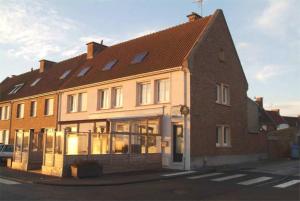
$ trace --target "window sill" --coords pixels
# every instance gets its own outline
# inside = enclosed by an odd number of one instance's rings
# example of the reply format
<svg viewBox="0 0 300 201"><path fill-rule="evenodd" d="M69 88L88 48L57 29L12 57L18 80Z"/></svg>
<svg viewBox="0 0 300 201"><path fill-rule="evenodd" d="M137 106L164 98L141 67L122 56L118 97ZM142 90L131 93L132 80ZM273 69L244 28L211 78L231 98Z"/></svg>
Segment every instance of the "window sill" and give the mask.
<svg viewBox="0 0 300 201"><path fill-rule="evenodd" d="M53 117L55 115L53 114L51 115L44 115L44 117Z"/></svg>
<svg viewBox="0 0 300 201"><path fill-rule="evenodd" d="M67 112L67 114L75 114L82 113L86 113L88 111L77 111L75 112Z"/></svg>
<svg viewBox="0 0 300 201"><path fill-rule="evenodd" d="M232 146L230 145L225 145L227 146L223 145L216 145L216 148L232 148Z"/></svg>
<svg viewBox="0 0 300 201"><path fill-rule="evenodd" d="M231 107L231 104L225 104L217 102L214 102L218 105L224 106Z"/></svg>

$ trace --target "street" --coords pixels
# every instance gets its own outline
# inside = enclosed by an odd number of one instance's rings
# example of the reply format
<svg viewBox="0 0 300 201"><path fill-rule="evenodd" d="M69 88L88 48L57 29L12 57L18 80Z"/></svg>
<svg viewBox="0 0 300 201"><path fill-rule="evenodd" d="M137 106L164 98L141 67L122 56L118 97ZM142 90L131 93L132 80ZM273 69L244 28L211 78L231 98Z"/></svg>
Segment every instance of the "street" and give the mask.
<svg viewBox="0 0 300 201"><path fill-rule="evenodd" d="M40 185L35 184L11 183L6 180L0 180L0 195L1 200L83 200L300 200L300 176L277 175L265 173L260 173L248 171L227 171L225 172L218 172L206 174L200 174L194 173L172 178L163 180L151 182L122 185L118 186L80 187L68 187Z"/></svg>

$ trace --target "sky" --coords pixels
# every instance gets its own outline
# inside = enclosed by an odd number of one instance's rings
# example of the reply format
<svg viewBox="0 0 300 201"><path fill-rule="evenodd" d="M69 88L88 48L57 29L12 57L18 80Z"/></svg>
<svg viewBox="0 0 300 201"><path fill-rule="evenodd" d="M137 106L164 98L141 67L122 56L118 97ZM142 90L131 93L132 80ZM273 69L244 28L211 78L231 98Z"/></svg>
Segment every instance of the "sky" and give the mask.
<svg viewBox="0 0 300 201"><path fill-rule="evenodd" d="M86 43L92 41L100 42L102 39L106 45L111 45L182 23L187 21L186 15L193 11L201 13L200 6L192 0L81 0L51 0L46 1L30 0L0 0L0 80L12 75L17 75L39 66L39 60L44 59L59 61L75 56L86 51ZM280 108L281 114L295 116L300 115L300 0L204 0L202 16L210 15L217 9L222 9L224 13L236 47L249 84L248 96L253 99L255 97L264 97L264 104L267 109L273 109Z"/></svg>

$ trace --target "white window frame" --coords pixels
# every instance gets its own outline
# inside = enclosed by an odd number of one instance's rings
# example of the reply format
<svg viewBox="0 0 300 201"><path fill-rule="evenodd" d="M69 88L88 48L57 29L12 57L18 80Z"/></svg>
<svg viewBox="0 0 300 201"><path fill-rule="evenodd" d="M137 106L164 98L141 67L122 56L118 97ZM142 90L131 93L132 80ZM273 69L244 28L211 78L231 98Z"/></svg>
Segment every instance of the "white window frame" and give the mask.
<svg viewBox="0 0 300 201"><path fill-rule="evenodd" d="M216 139L218 138L218 140L216 140L216 148L217 147L231 147L231 129L229 125L216 125ZM228 132L226 137L225 133L226 135L225 131L227 128L229 132ZM221 129L221 133L217 133L217 131L220 131L219 129ZM226 138L226 143L225 140L225 136ZM218 137L217 136L218 134Z"/></svg>
<svg viewBox="0 0 300 201"><path fill-rule="evenodd" d="M54 98L49 98L45 99L44 111L44 115L47 116L53 116L54 114ZM48 100L48 105L47 103Z"/></svg>
<svg viewBox="0 0 300 201"><path fill-rule="evenodd" d="M8 144L9 140L9 130L5 129L4 130L0 130L0 139L1 139L0 143L7 144Z"/></svg>
<svg viewBox="0 0 300 201"><path fill-rule="evenodd" d="M121 87L113 87L112 90L112 102L113 108L119 108L123 107L123 88Z"/></svg>
<svg viewBox="0 0 300 201"><path fill-rule="evenodd" d="M160 79L155 81L156 89L156 102L159 103L166 103L170 102L170 79L168 78L164 79Z"/></svg>
<svg viewBox="0 0 300 201"><path fill-rule="evenodd" d="M230 103L230 89L229 85L222 83L217 83L216 86L216 103L226 105L228 105L229 107ZM227 91L227 92L225 91L226 89Z"/></svg>
<svg viewBox="0 0 300 201"><path fill-rule="evenodd" d="M30 104L30 117L36 117L37 115L37 101L31 101ZM32 109L33 109L32 107L32 103L34 103L34 111L32 116Z"/></svg>
<svg viewBox="0 0 300 201"><path fill-rule="evenodd" d="M138 83L138 88L137 86L138 90L138 96L137 101L138 99L138 105L147 105L151 104L152 100L151 102L151 92L152 94L151 82L140 82L142 83ZM144 86L147 86L146 91L145 93L144 88L145 90Z"/></svg>
<svg viewBox="0 0 300 201"><path fill-rule="evenodd" d="M68 113L72 113L77 112L78 106L77 106L78 104L77 103L78 99L76 94L71 94L67 96L67 111ZM71 99L72 97L72 101L71 103Z"/></svg>
<svg viewBox="0 0 300 201"><path fill-rule="evenodd" d="M23 119L24 118L25 108L25 104L24 103L21 103L17 104L17 113L16 118L19 119ZM19 107L20 105L20 109L19 111Z"/></svg>
<svg viewBox="0 0 300 201"><path fill-rule="evenodd" d="M103 88L105 89L99 89L98 92L98 108L99 110L104 109L109 109L109 89L107 88Z"/></svg>

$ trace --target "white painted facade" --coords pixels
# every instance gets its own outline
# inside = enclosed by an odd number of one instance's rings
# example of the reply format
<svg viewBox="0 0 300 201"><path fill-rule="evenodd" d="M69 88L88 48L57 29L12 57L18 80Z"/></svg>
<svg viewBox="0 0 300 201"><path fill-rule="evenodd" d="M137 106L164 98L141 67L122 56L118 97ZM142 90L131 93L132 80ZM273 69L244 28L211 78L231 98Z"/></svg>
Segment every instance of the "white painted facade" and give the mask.
<svg viewBox="0 0 300 201"><path fill-rule="evenodd" d="M59 122L71 122L68 124L61 124L60 129L62 131L67 127L72 127L76 129L76 121L102 119L112 120L113 119L120 119L145 117L162 116L162 141L167 146L163 146L162 151L162 162L164 167L180 169L190 169L190 122L189 115L181 115L179 107L184 105L190 108L190 77L188 72L186 73L181 67L162 71L149 73L116 80L107 81L103 83L99 83L88 86L80 86L80 88L76 88L60 92L60 100L61 102L59 110ZM178 124L183 125L184 133L184 151L183 162L179 163L173 163L173 138L172 132L173 124ZM87 110L84 112L74 112L70 113L68 110L68 96L80 93L87 93ZM160 103L157 102L157 93L156 80L169 79L170 87L170 97L168 102ZM138 100L138 84L148 82L151 84L150 103L146 105L139 105ZM111 98L112 89L116 87L122 87L123 95L123 106L119 108L113 108ZM107 109L99 109L98 105L99 105L98 91L102 89L108 89L109 99L109 105ZM89 122L85 123L81 123L78 132L87 132L93 129L94 124Z"/></svg>

